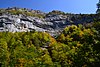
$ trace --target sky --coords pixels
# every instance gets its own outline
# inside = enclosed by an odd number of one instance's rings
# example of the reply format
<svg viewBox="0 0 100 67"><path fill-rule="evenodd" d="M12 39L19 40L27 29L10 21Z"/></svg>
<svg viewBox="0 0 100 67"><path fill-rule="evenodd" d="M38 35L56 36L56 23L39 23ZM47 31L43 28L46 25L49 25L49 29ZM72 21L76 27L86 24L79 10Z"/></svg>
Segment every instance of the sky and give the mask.
<svg viewBox="0 0 100 67"><path fill-rule="evenodd" d="M78 13L86 14L95 13L97 9L96 4L97 4L99 0L0 0L0 8L14 7L27 8L35 10L40 10L44 12L49 12L53 10L58 10L63 11L67 13L71 13L80 14Z"/></svg>

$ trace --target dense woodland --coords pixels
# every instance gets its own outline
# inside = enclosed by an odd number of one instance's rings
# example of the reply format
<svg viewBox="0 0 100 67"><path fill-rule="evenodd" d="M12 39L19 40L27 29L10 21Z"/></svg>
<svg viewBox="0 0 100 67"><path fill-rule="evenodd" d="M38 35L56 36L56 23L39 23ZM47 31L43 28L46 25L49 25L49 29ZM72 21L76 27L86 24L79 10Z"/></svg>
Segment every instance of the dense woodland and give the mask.
<svg viewBox="0 0 100 67"><path fill-rule="evenodd" d="M3 67L98 67L99 64L100 66L100 22L93 22L95 23L90 23L83 26L84 25L71 25L66 27L62 33L55 38L51 36L47 33L43 32L38 32L34 31L30 32L18 32L14 33L10 32L0 32L0 66Z"/></svg>
<svg viewBox="0 0 100 67"><path fill-rule="evenodd" d="M71 20L73 21L78 20L82 20L86 19L87 21L86 23L83 23L83 25L79 24L80 25L73 25L74 23L73 23L65 28L61 33L61 34L54 37L49 34L45 32L39 32L35 31L27 32L14 32L16 33L8 32L0 32L0 67L98 67L100 64L100 17L99 19L100 14L89 14L91 15L85 14L81 14L76 17L73 15L73 16ZM47 17L50 15L55 15L53 14L60 15L72 15L72 14L68 14L63 12L58 11L54 11L47 13L49 14L44 14L40 13L40 14L35 13L35 14L30 11L30 12L25 9L13 10L10 10L10 8L7 10L8 9L4 10L0 9L0 15L4 14L2 13L7 13L7 12L13 15L13 14L16 15L23 14L23 15L36 17L43 18ZM87 22L89 21L85 18L87 17L91 19L92 18L94 22L88 23Z"/></svg>

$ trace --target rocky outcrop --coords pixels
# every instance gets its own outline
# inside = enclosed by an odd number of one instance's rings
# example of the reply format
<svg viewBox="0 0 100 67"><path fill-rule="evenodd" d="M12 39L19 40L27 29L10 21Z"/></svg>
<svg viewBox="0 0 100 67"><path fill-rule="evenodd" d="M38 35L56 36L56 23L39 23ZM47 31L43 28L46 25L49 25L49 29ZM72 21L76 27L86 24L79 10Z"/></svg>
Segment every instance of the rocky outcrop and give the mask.
<svg viewBox="0 0 100 67"><path fill-rule="evenodd" d="M19 32L26 31L24 32L35 30L37 31L48 32L52 35L54 35L54 34L58 32L56 31L59 31L63 28L65 27L61 26L61 25L65 24L66 20L67 19L62 19L60 16L48 18L43 19L35 17L27 16L23 16L22 14L18 15L14 15L4 14L1 16L0 17L0 29L1 33L3 31L15 32Z"/></svg>
<svg viewBox="0 0 100 67"><path fill-rule="evenodd" d="M91 22L93 22L93 19L96 17L91 16L76 14L65 14L67 15L63 14L65 15L59 14L49 14L41 12L42 11L32 10L25 9L23 10L29 12L27 11L29 11L33 13L45 15L45 18L41 18L33 16L29 16L21 14L15 15L8 12L6 13L0 13L0 32L6 31L13 32L24 32L22 31L27 32L35 30L38 31L47 32L49 33L53 36L59 34L60 34L60 33L67 25L76 24L76 25L80 23L82 24L86 22L86 23ZM7 9L4 10L21 10L23 9L17 8L9 8Z"/></svg>

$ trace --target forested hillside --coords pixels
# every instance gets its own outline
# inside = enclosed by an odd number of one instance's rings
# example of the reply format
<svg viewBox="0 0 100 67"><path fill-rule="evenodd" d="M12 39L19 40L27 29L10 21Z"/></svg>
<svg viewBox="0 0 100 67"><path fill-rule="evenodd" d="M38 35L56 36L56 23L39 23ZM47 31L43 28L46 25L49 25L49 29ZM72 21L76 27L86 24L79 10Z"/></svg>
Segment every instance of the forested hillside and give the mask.
<svg viewBox="0 0 100 67"><path fill-rule="evenodd" d="M71 25L66 27L60 35L56 36L56 38L52 37L52 36L45 32L39 32L35 31L27 32L14 32L16 33L8 32L0 32L0 66L3 67L98 67L99 64L100 66L100 22L93 22L95 23L91 23L84 25L82 25L80 24L76 26L77 25Z"/></svg>

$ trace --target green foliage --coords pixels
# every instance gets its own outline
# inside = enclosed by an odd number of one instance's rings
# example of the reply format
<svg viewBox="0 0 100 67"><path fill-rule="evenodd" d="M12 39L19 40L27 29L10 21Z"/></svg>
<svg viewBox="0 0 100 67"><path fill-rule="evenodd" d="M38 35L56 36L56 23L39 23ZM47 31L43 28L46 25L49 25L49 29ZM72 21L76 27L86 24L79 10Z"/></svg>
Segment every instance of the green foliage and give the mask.
<svg viewBox="0 0 100 67"><path fill-rule="evenodd" d="M68 52L70 51L70 47L67 45L60 43L56 43L52 45L51 44L49 51L51 52L51 56L53 61L55 65L56 66L59 64L56 65L55 63L59 63L60 66L62 67L66 67L71 66L72 63Z"/></svg>
<svg viewBox="0 0 100 67"><path fill-rule="evenodd" d="M94 28L100 32L100 22L95 22L92 24Z"/></svg>
<svg viewBox="0 0 100 67"><path fill-rule="evenodd" d="M39 66L43 67L44 66L52 66L53 64L51 57L50 57L47 49L45 48L44 50L44 47L49 45L51 43L52 39L52 38L49 34L40 32L33 32L35 33L29 32L23 32L19 33L21 32L17 33L19 32L14 33L6 32L0 32L0 63L2 66L3 67L7 66L14 67L14 66L18 67L22 66L26 67L31 66L33 67L36 66L40 67ZM40 64L41 63L43 64Z"/></svg>
<svg viewBox="0 0 100 67"><path fill-rule="evenodd" d="M7 66L8 65L9 57L9 53L7 43L4 39L0 39L0 62L2 65L0 66Z"/></svg>
<svg viewBox="0 0 100 67"><path fill-rule="evenodd" d="M18 32L14 33L8 32L0 32L0 63L1 67L93 67L91 66L96 67L99 65L100 65L100 39L99 28L98 24L100 23L95 23L92 25L92 29L91 27L85 27L81 25L75 26L76 25L67 26L62 33L56 39L51 36L47 33L41 32Z"/></svg>
<svg viewBox="0 0 100 67"><path fill-rule="evenodd" d="M7 12L11 14L16 15L22 14L28 16L36 17L40 18L44 18L46 16L42 14L33 13L28 11L20 10L6 10L4 11L0 11L0 13L6 13Z"/></svg>
<svg viewBox="0 0 100 67"><path fill-rule="evenodd" d="M61 11L56 10L52 10L54 11L48 13L49 16L49 14L52 15L65 15L65 13Z"/></svg>
<svg viewBox="0 0 100 67"><path fill-rule="evenodd" d="M97 44L99 47L98 43L99 45L98 34L98 33L95 29L91 28L86 29L85 27L72 25L73 26L70 26L66 27L62 34L57 38L57 42L58 41L65 44L69 46L72 51L70 52L73 53L69 56L71 56L72 63L73 62L72 66L74 66L79 67L84 66L84 65L89 67L90 65L90 67L93 66L97 66L100 61L100 60L97 61L97 57L99 59L99 55L100 57L99 53L96 48ZM95 46L95 50L94 48Z"/></svg>

